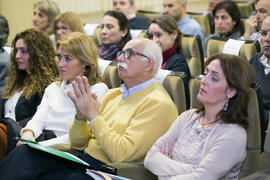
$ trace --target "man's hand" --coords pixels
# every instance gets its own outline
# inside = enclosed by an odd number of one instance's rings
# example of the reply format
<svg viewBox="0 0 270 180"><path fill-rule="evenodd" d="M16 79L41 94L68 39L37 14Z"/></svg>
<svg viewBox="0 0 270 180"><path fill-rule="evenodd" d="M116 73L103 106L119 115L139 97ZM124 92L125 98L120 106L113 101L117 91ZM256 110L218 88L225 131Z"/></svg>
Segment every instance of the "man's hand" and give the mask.
<svg viewBox="0 0 270 180"><path fill-rule="evenodd" d="M256 16L251 16L250 18L245 21L245 28L244 26L245 31L243 36L245 40L250 40L250 36L255 32L255 28L257 27L257 20Z"/></svg>
<svg viewBox="0 0 270 180"><path fill-rule="evenodd" d="M99 105L98 100L97 102L97 97L95 94L91 94L90 90L90 86L88 82L88 80L85 76L79 77L79 75L76 79L76 81L73 81L72 84L74 90L74 94L73 94L70 92L68 92L68 95L71 99L75 105L77 110L77 115L80 115L81 114L86 117L90 120L99 115L98 113Z"/></svg>

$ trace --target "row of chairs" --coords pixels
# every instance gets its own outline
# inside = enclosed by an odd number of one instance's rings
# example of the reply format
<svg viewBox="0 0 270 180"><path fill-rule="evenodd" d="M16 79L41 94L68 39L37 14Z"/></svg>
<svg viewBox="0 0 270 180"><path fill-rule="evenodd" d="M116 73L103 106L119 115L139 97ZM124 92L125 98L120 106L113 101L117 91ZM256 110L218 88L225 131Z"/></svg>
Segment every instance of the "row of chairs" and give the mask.
<svg viewBox="0 0 270 180"><path fill-rule="evenodd" d="M182 52L187 61L190 70L191 76L191 77L195 77L203 73L204 69L204 59L203 54L202 43L200 38L199 35L194 36L188 35L184 35L181 42ZM258 41L245 41L245 42L241 47L239 52L239 56L240 56L247 60L250 60L252 56L261 51L260 49L260 45ZM225 45L227 41L220 37L212 37L208 42L207 53L207 57L209 57L214 54L217 53L222 53ZM101 28L96 28L94 32L93 36L91 36L96 43L99 48L102 44L101 39ZM146 32L142 32L137 36L139 37L146 38L148 37Z"/></svg>
<svg viewBox="0 0 270 180"><path fill-rule="evenodd" d="M259 170L259 167L262 167L261 162L269 166L270 158L270 134L267 135L266 140L264 147L265 152L261 155L262 147L262 143L261 135L262 137L261 123L263 120L263 113L261 104L262 102L260 98L260 87L255 87L250 89L250 99L248 105L249 127L247 131L248 138L247 151L247 155L243 167L241 171L240 177L244 177ZM185 73L171 72L167 73L162 84L176 105L180 114L186 110L190 108L198 108L200 104L197 99L197 95L199 91L200 84L200 80L192 78L188 83L186 80ZM131 178L138 179L156 179L156 177L149 172L143 168L143 163L118 163L116 164L110 164L118 168L119 168L119 175L124 176ZM107 85L111 88L115 88L120 86L122 82L118 76L117 62L106 63L106 67L104 69L104 60L99 60L99 64L104 70L103 76ZM261 157L263 157L268 160L261 160Z"/></svg>
<svg viewBox="0 0 270 180"><path fill-rule="evenodd" d="M187 12L187 13L190 17L194 19L200 24L203 29L205 33L205 36L215 33L215 29L211 29L210 21L210 17L206 14L208 13L191 12ZM249 1L245 2L241 1L235 1L239 9L241 16L241 22L243 27L245 27L245 21L255 9L254 7L254 3ZM144 16L152 20L157 17L163 14L163 12L154 11L142 10L138 10L136 13L136 15L140 16Z"/></svg>

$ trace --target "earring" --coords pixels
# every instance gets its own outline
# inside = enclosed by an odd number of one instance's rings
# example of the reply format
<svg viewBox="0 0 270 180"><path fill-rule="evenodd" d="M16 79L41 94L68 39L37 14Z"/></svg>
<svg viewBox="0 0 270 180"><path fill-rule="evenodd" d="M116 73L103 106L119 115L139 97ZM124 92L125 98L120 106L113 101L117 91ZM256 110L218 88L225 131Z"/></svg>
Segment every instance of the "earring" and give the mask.
<svg viewBox="0 0 270 180"><path fill-rule="evenodd" d="M82 73L84 76L86 72L86 68L84 67L82 67Z"/></svg>
<svg viewBox="0 0 270 180"><path fill-rule="evenodd" d="M223 111L227 111L229 104L229 100L228 98L223 108Z"/></svg>

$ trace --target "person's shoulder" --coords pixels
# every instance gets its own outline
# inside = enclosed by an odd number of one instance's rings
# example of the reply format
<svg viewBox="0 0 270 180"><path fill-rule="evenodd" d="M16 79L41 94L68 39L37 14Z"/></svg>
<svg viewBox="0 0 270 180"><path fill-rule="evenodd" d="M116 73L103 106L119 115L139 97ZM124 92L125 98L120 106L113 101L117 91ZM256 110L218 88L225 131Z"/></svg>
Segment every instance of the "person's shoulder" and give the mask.
<svg viewBox="0 0 270 180"><path fill-rule="evenodd" d="M247 137L246 129L245 129L241 126L237 124L233 123L219 123L219 126L217 132L218 132L225 138L230 138L234 139L234 137L238 137L238 139L246 139Z"/></svg>
<svg viewBox="0 0 270 180"><path fill-rule="evenodd" d="M176 53L172 54L169 58L169 59L173 58L171 59L179 59L183 60L184 59L185 61L185 56L181 53Z"/></svg>
<svg viewBox="0 0 270 180"><path fill-rule="evenodd" d="M250 64L254 66L255 65L258 63L259 63L259 59L263 56L263 53L259 52L261 53L258 53L253 56L252 57L249 61Z"/></svg>

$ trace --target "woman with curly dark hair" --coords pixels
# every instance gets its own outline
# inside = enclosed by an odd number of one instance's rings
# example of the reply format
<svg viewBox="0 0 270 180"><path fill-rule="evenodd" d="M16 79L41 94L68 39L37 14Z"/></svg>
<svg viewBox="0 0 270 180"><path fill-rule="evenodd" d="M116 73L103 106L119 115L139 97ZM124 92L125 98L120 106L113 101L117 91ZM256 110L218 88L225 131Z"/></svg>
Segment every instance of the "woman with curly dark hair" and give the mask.
<svg viewBox="0 0 270 180"><path fill-rule="evenodd" d="M32 29L28 29L16 35L16 36L12 43L13 50L11 53L11 63L2 96L1 109L1 118L0 123L7 125L7 152L11 151L16 146L16 140L13 138L20 135L20 131L32 117L35 113L39 104L40 104L45 88L57 78L57 68L55 58L55 53L53 45L48 36L43 32ZM4 155L4 150L0 151Z"/></svg>

